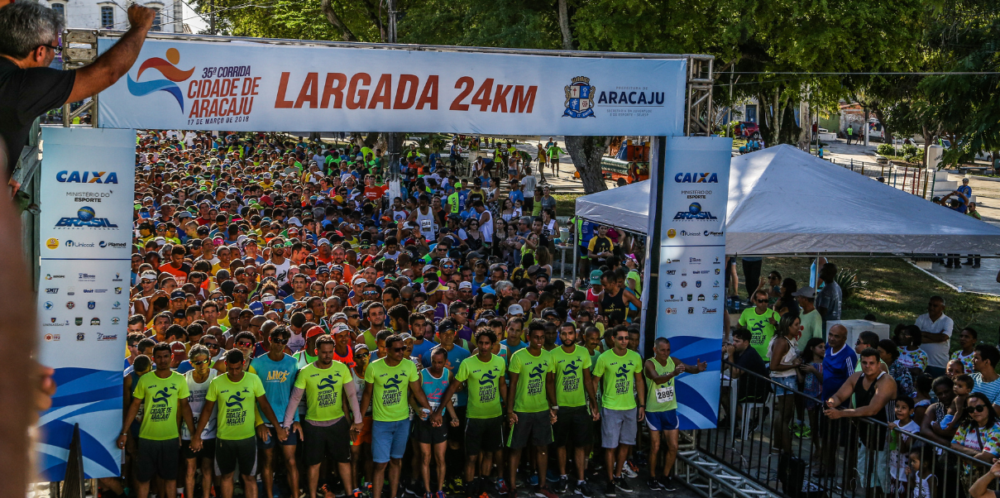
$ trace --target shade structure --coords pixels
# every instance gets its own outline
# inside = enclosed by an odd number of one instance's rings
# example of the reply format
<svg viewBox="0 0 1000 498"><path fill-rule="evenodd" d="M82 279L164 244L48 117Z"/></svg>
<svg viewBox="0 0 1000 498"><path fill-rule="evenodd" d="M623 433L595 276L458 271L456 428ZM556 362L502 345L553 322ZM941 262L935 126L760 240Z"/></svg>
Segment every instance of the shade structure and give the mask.
<svg viewBox="0 0 1000 498"><path fill-rule="evenodd" d="M954 253L991 255L1000 253L1000 228L925 200L818 158L789 145L780 145L731 159L726 231L726 254L759 255L823 254L909 254L918 255ZM634 184L577 198L576 214L586 219L641 233L648 231L650 181Z"/></svg>

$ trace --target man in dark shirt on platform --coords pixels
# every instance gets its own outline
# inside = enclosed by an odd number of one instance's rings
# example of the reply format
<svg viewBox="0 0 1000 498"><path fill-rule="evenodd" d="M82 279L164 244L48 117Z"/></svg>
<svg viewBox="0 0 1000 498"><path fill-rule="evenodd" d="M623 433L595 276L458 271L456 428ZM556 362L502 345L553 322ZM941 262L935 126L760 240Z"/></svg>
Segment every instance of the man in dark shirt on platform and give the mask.
<svg viewBox="0 0 1000 498"><path fill-rule="evenodd" d="M36 118L49 110L96 95L113 84L128 71L135 61L155 17L155 10L134 4L127 10L130 28L115 45L89 65L77 70L63 71L48 67L61 50L59 35L65 23L57 12L36 3L20 2L0 8L0 142L6 142L6 152L0 146L0 165L7 164L4 174L8 177L17 163L28 137L30 127Z"/></svg>

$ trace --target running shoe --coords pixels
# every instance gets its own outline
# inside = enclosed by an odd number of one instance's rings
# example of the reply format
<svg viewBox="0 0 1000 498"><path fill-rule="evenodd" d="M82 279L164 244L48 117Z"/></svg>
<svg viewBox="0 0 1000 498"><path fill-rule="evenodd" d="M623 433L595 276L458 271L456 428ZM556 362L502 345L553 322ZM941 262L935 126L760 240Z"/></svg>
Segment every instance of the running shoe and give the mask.
<svg viewBox="0 0 1000 498"><path fill-rule="evenodd" d="M659 483L662 490L667 491L676 491L676 486L674 482L674 478L671 476L661 476L659 479Z"/></svg>
<svg viewBox="0 0 1000 498"><path fill-rule="evenodd" d="M537 474L532 474L528 479L528 485L537 487L539 484L539 478Z"/></svg>
<svg viewBox="0 0 1000 498"><path fill-rule="evenodd" d="M617 489L613 481L609 481L606 485L604 493L605 497L612 497L612 498L617 496Z"/></svg>
<svg viewBox="0 0 1000 498"><path fill-rule="evenodd" d="M619 477L615 479L614 486L618 489L626 493L632 493L633 489L628 482L625 477Z"/></svg>
<svg viewBox="0 0 1000 498"><path fill-rule="evenodd" d="M568 477L559 477L552 487L552 491L557 494L562 494L566 492L569 486L569 482Z"/></svg>
<svg viewBox="0 0 1000 498"><path fill-rule="evenodd" d="M594 494L593 490L589 483L585 481L581 482L578 482L575 487L575 493L580 496L584 498L593 498Z"/></svg>
<svg viewBox="0 0 1000 498"><path fill-rule="evenodd" d="M546 476L546 480L551 483L554 483L559 481L560 480L560 476L559 476L551 469L547 469Z"/></svg>
<svg viewBox="0 0 1000 498"><path fill-rule="evenodd" d="M659 491L663 489L660 484L656 479L657 478L651 478L647 480L647 485L650 490L655 491Z"/></svg>
<svg viewBox="0 0 1000 498"><path fill-rule="evenodd" d="M495 485L497 492L500 496L507 496L509 492L509 489L506 482L503 478L498 478Z"/></svg>
<svg viewBox="0 0 1000 498"><path fill-rule="evenodd" d="M444 491L442 490L440 490L435 493L435 498L447 498L447 497Z"/></svg>
<svg viewBox="0 0 1000 498"><path fill-rule="evenodd" d="M538 498L559 498L557 495L547 488L536 487L534 491L534 496Z"/></svg>
<svg viewBox="0 0 1000 498"><path fill-rule="evenodd" d="M638 468L632 461L626 460L623 466L623 473L624 477L630 478L634 478L638 477Z"/></svg>

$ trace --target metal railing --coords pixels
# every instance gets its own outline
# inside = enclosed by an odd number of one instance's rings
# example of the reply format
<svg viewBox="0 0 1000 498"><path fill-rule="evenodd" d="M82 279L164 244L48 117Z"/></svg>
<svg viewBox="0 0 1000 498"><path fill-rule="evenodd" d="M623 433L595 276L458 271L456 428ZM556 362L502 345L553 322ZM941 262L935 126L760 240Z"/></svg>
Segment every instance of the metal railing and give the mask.
<svg viewBox="0 0 1000 498"><path fill-rule="evenodd" d="M774 495L793 497L862 497L877 496L902 497L923 496L914 492L914 488L924 489L927 474L935 476L929 485L934 491L933 497L965 497L975 478L987 472L990 465L918 434L891 430L887 424L871 418L844 418L832 420L823 416L821 400L748 371L742 371L743 382L723 376L720 412L725 414L717 429L693 432L694 445L698 452L728 466L729 470L761 486ZM908 470L911 450L920 455L934 455L921 464L921 472L915 477ZM798 419L809 425L811 435L796 434L789 425ZM724 360L725 372L734 365ZM792 394L775 395L779 388Z"/></svg>
<svg viewBox="0 0 1000 498"><path fill-rule="evenodd" d="M829 162L874 179L881 178L884 183L898 189L924 198L929 192L933 192L933 177L931 172L924 168L867 162L851 159L847 160L832 158L824 158Z"/></svg>

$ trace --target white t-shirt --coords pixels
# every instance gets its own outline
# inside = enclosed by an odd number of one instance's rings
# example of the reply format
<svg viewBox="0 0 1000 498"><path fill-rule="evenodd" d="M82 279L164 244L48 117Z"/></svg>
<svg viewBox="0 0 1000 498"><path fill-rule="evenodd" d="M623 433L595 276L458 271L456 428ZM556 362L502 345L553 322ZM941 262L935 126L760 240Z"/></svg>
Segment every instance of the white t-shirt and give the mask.
<svg viewBox="0 0 1000 498"><path fill-rule="evenodd" d="M928 314L923 314L916 319L915 324L922 332L935 333L943 333L949 338L944 341L939 343L931 343L925 342L920 346L928 355L929 366L942 368L945 368L949 358L950 337L952 336L954 324L953 320L949 316L943 315L936 321L931 321Z"/></svg>
<svg viewBox="0 0 1000 498"><path fill-rule="evenodd" d="M527 175L520 181L523 187L523 191L525 199L534 199L534 191L537 184L537 180L533 174Z"/></svg>

